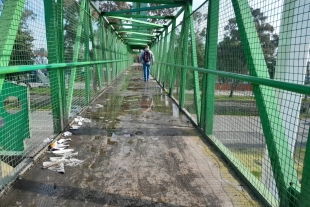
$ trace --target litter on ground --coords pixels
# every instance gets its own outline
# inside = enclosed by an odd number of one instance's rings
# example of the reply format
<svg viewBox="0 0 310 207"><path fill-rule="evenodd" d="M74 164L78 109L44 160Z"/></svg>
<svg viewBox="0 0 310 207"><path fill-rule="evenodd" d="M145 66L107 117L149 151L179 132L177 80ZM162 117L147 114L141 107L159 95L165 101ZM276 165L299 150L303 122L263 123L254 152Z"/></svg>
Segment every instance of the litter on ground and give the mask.
<svg viewBox="0 0 310 207"><path fill-rule="evenodd" d="M99 104L96 104L96 108L103 108L103 105Z"/></svg>
<svg viewBox="0 0 310 207"><path fill-rule="evenodd" d="M62 134L64 136L71 136L73 134L71 132L67 131Z"/></svg>
<svg viewBox="0 0 310 207"><path fill-rule="evenodd" d="M84 122L87 123L91 123L91 120L87 118L84 118Z"/></svg>
<svg viewBox="0 0 310 207"><path fill-rule="evenodd" d="M62 149L58 150L52 151L53 154L59 155L63 155L67 153L75 151L72 149Z"/></svg>

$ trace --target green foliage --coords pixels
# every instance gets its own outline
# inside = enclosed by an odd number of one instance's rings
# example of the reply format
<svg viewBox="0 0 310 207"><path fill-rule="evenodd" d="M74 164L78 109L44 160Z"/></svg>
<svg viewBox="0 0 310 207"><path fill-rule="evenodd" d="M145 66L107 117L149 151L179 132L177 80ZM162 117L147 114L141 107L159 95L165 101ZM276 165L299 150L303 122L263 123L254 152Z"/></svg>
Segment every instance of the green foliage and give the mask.
<svg viewBox="0 0 310 207"><path fill-rule="evenodd" d="M32 51L34 38L32 37L31 32L28 28L28 26L27 22L30 18L33 19L35 18L35 14L31 10L25 9L23 13L17 33L13 47L13 50L11 54L9 65L32 65L33 61L34 55Z"/></svg>
<svg viewBox="0 0 310 207"><path fill-rule="evenodd" d="M236 73L243 74L247 74L248 70L239 32L236 20L236 18L228 19L228 24L223 28L226 32L222 41L218 45L218 51L217 70L219 70ZM251 10L254 22L260 42L270 77L273 78L274 74L275 65L276 57L276 50L278 43L279 38L277 34L273 34L274 30L273 26L266 22L267 16L264 16L260 9L255 9L251 8ZM236 80L228 79L223 77L219 77L219 81L224 83L227 82L233 83L232 84L230 96L231 98L234 90L240 81Z"/></svg>
<svg viewBox="0 0 310 207"><path fill-rule="evenodd" d="M64 3L64 44L65 58L65 62L72 62L73 58L74 47L76 36L76 31L78 27L78 22L80 14L79 13L80 8L78 3L74 1L69 0L65 0Z"/></svg>
<svg viewBox="0 0 310 207"><path fill-rule="evenodd" d="M122 10L126 10L131 8L131 6L125 2L111 1L101 1L99 5L99 10L102 12L108 12ZM122 20L113 18L111 17L109 17L107 18L109 22L121 23ZM120 27L116 25L112 26L116 29L120 28ZM107 23L105 21L105 27L107 27Z"/></svg>
<svg viewBox="0 0 310 207"><path fill-rule="evenodd" d="M30 19L35 19L36 15L31 10L27 9L26 8L22 14L22 15L18 30L16 36L14 43L12 52L10 58L9 64L10 66L17 65L31 65L35 62L33 61L34 55L32 49L34 45L33 44L34 39L28 27L27 21ZM27 72L24 72L20 73L14 73L8 74L6 75L6 79L11 81L24 82L27 84L28 82Z"/></svg>
<svg viewBox="0 0 310 207"><path fill-rule="evenodd" d="M174 12L176 11L176 8L166 8L162 9L152 10L148 12L148 15L153 16L174 16ZM150 22L158 24L165 24L169 22L170 21L172 20L168 19L150 19ZM160 6L163 4L150 3L150 7Z"/></svg>

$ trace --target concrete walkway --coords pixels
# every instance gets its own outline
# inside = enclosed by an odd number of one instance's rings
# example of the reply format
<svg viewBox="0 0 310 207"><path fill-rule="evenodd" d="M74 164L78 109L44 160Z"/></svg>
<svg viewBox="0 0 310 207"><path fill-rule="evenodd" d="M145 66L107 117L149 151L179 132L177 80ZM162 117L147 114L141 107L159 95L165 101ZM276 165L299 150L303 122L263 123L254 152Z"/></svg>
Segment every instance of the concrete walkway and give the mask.
<svg viewBox="0 0 310 207"><path fill-rule="evenodd" d="M177 107L166 95L152 78L148 83L142 80L142 70L133 69L126 72L82 113L82 117L90 118L92 123L84 123L79 130L70 130L73 134L71 138L70 147L79 153L75 158L83 160L83 164L73 167L65 166L65 173L61 174L47 169L41 169L43 161L47 161L53 155L47 152L12 186L0 200L0 207L17 206L40 206L44 207L53 206L147 206L221 206L225 207L234 206L262 206L219 156L217 152L204 141L200 133L194 128L186 117L180 113ZM99 109L95 104L100 104L104 107Z"/></svg>

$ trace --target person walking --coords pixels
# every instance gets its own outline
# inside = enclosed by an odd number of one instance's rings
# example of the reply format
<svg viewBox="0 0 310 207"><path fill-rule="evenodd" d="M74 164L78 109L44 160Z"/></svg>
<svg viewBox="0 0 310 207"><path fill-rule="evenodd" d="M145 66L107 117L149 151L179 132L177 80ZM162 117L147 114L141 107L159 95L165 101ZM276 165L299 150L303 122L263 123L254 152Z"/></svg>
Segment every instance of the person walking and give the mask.
<svg viewBox="0 0 310 207"><path fill-rule="evenodd" d="M144 51L142 51L139 57L139 62L143 64L144 80L144 81L148 81L150 77L151 64L152 66L153 64L154 66L155 58L152 52L149 48L149 47L147 44Z"/></svg>

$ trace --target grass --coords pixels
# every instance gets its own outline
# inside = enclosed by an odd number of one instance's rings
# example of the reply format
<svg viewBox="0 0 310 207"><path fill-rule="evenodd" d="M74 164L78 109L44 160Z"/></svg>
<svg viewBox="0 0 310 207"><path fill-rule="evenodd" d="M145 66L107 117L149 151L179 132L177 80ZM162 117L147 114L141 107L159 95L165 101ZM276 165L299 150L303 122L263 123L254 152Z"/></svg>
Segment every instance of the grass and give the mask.
<svg viewBox="0 0 310 207"><path fill-rule="evenodd" d="M264 149L260 148L262 149L231 149L232 152L255 177L260 180L261 179L262 169L262 161L264 150Z"/></svg>
<svg viewBox="0 0 310 207"><path fill-rule="evenodd" d="M305 99L304 97L302 100L302 102L306 103L310 103L310 98Z"/></svg>
<svg viewBox="0 0 310 207"><path fill-rule="evenodd" d="M256 178L260 180L261 179L262 171L262 163L265 149L260 148L262 149L231 149L232 152L244 165ZM307 148L303 147L301 148L296 148L294 152L294 158L295 168L297 171L298 176L297 174L299 180L301 180L303 171L303 166L306 149Z"/></svg>
<svg viewBox="0 0 310 207"><path fill-rule="evenodd" d="M38 95L50 95L50 88L46 87L36 87L38 88L33 88L30 90L30 94L33 95L37 94Z"/></svg>
<svg viewBox="0 0 310 207"><path fill-rule="evenodd" d="M302 119L310 118L310 114L300 114L299 118L300 117Z"/></svg>
<svg viewBox="0 0 310 207"><path fill-rule="evenodd" d="M51 93L50 88L45 88L41 87L43 88L37 87L39 88L33 88L30 90L30 94L33 95L51 95ZM80 96L85 94L85 89L74 89L73 92L73 96ZM66 89L66 93L68 93L68 89Z"/></svg>
<svg viewBox="0 0 310 207"><path fill-rule="evenodd" d="M215 95L215 101L229 101L236 102L240 101L255 102L255 100L253 96L237 96L229 97L226 95Z"/></svg>
<svg viewBox="0 0 310 207"><path fill-rule="evenodd" d="M298 175L298 179L301 180L302 176L304 161L306 150L305 146L300 148L295 148L294 154L295 168L297 169Z"/></svg>

